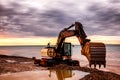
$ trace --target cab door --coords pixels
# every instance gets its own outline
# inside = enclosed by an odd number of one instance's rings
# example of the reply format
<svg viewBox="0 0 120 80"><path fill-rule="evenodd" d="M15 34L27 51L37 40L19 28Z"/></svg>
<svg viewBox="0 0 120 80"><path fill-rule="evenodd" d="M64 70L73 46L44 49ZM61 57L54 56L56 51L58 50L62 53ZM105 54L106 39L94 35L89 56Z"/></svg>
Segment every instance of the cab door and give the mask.
<svg viewBox="0 0 120 80"><path fill-rule="evenodd" d="M63 50L64 56L71 56L72 55L71 50L71 43L64 43L63 49L64 51Z"/></svg>

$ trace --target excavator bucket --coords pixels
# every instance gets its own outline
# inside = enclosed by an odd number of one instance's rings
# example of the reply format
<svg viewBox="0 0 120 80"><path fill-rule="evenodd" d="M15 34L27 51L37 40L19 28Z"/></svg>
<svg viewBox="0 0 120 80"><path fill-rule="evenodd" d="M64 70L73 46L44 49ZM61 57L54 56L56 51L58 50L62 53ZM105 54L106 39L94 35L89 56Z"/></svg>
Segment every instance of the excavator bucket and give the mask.
<svg viewBox="0 0 120 80"><path fill-rule="evenodd" d="M103 66L106 67L106 58L105 60L106 56L106 49L104 43L99 43L91 42L87 42L83 48L82 50L82 54L86 56L89 62L89 64L90 68L93 63L94 67L96 67L96 65L100 65L99 66L100 69L101 65L105 65Z"/></svg>

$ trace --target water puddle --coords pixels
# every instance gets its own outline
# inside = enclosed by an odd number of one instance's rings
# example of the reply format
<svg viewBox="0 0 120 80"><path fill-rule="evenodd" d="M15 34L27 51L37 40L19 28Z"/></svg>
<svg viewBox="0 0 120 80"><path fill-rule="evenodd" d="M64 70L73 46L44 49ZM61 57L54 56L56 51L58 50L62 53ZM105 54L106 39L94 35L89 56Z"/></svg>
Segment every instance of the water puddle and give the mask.
<svg viewBox="0 0 120 80"><path fill-rule="evenodd" d="M5 60L9 63L15 63L17 61L13 60Z"/></svg>
<svg viewBox="0 0 120 80"><path fill-rule="evenodd" d="M84 77L84 76L89 74L89 73L76 70L38 70L40 71L36 70L38 71L29 71L14 73L9 73L0 75L0 80L78 80Z"/></svg>

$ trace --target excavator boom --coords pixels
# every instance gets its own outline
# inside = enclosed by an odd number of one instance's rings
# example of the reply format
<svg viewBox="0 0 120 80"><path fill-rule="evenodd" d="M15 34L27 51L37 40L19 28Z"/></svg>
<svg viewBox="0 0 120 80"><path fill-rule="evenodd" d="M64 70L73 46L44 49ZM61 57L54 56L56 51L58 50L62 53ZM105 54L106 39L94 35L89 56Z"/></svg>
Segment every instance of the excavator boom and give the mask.
<svg viewBox="0 0 120 80"><path fill-rule="evenodd" d="M104 65L105 68L106 64L106 59L105 61L106 53L106 49L104 43L90 42L90 39L87 39L87 36L85 32L84 31L82 24L79 22L75 22L75 24L73 24L69 27L62 30L59 35L58 38L56 46L56 53L60 53L63 43L67 37L77 36L76 37L78 38L78 42L79 41L82 48L81 53L83 55L85 55L89 62L90 67L92 64L94 64L95 68L98 63L99 67L101 67L101 65ZM73 27L74 26L75 26L75 30L68 30Z"/></svg>

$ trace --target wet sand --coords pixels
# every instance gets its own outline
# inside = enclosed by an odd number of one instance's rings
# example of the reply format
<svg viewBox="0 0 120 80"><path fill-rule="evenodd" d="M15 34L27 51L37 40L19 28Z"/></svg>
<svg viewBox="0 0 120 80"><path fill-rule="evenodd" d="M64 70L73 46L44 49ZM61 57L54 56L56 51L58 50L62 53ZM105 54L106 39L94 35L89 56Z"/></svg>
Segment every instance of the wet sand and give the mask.
<svg viewBox="0 0 120 80"><path fill-rule="evenodd" d="M102 71L97 69L85 67L75 66L70 66L63 64L58 65L51 67L43 67L37 66L33 64L33 60L30 58L22 57L12 56L0 55L0 75L6 74L9 73L15 73L29 71L33 71L38 70L36 71L47 70L52 70L50 69L55 70L59 70L57 69L64 70L76 70L91 73L87 75L81 79L77 79L80 80L120 80L120 75L110 72ZM0 77L1 79L1 75Z"/></svg>
<svg viewBox="0 0 120 80"><path fill-rule="evenodd" d="M78 80L82 78L86 75L91 74L89 73L76 70L71 70L73 71L69 70L63 70L65 71L61 70L56 70L58 71L52 70L38 70L34 71L28 71L13 73L9 73L0 75L0 80Z"/></svg>

